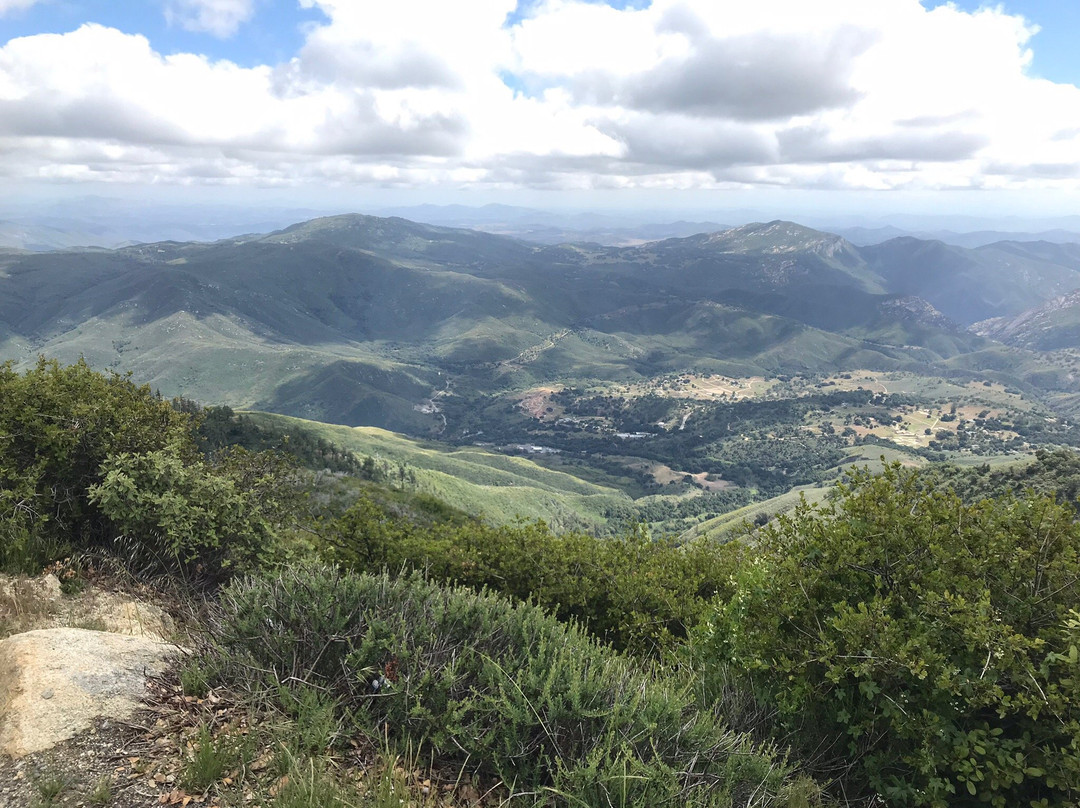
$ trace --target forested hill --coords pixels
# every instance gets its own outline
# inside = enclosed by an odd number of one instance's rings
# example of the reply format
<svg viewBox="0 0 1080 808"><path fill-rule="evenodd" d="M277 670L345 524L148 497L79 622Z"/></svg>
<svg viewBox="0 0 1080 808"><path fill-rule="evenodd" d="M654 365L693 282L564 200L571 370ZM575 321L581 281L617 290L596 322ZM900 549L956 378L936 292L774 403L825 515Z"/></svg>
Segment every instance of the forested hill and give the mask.
<svg viewBox="0 0 1080 808"><path fill-rule="evenodd" d="M566 380L635 380L689 367L740 375L847 370L984 366L988 349L1001 370L1019 369L1027 355L1006 353L964 327L989 315L1017 315L1023 307L1080 286L1080 256L1066 246L1010 244L967 250L907 238L865 248L792 223L777 222L623 248L584 245L540 246L500 236L365 216L338 216L299 224L275 233L204 244L167 242L119 249L28 253L9 250L0 255L0 356L26 361L42 353L71 361L83 354L94 366L124 368L168 394L339 422L425 433L441 423L421 406L450 380L461 388L488 391Z"/></svg>

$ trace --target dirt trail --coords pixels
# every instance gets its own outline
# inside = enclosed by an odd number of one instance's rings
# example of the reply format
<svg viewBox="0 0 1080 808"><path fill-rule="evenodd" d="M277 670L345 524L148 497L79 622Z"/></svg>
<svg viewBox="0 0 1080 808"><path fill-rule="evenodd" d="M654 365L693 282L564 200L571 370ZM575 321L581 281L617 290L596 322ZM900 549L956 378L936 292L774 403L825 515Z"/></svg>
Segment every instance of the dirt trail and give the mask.
<svg viewBox="0 0 1080 808"><path fill-rule="evenodd" d="M501 369L517 368L535 361L539 358L541 354L555 347L561 340L574 333L573 329L564 329L551 335L538 344L525 349L512 359L498 362L496 366Z"/></svg>

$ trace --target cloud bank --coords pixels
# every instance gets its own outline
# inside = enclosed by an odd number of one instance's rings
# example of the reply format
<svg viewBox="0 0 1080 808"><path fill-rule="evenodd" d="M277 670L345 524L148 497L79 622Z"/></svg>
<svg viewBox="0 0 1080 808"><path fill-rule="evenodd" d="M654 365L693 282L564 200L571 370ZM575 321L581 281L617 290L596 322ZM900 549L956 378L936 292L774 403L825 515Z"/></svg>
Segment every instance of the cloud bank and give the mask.
<svg viewBox="0 0 1080 808"><path fill-rule="evenodd" d="M656 0L644 9L621 9L582 0L542 0L520 18L514 0L396 0L395 4L329 0L299 0L301 6L323 11L325 21L307 30L302 48L286 63L246 67L193 54L162 55L140 34L89 24L65 34L43 34L9 41L0 48L0 176L8 179L262 185L375 183L407 187L668 188L794 187L864 189L1080 188L1080 89L1029 75L1031 25L997 7L968 13L947 5L929 11L916 0L756 0L751 4L704 0ZM258 10L254 0L172 0L167 9L176 23L227 38ZM28 0L0 0L2 12Z"/></svg>

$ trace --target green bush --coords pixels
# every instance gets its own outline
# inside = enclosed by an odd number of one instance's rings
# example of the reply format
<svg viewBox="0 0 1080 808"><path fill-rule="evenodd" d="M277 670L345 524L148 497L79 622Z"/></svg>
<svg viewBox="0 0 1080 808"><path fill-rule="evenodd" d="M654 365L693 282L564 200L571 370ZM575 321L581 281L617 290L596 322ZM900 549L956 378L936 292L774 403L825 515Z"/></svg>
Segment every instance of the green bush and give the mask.
<svg viewBox="0 0 1080 808"><path fill-rule="evenodd" d="M681 546L669 538L653 539L640 529L622 536L602 539L583 533L554 534L543 522L494 527L475 521L419 526L393 515L367 498L361 498L335 523L328 536L332 557L356 569L365 571L421 569L437 580L462 584L477 590L485 588L515 599L536 601L561 619L578 621L595 636L621 650L652 654L672 649L702 620L717 593L728 591L730 575L742 546L697 542Z"/></svg>
<svg viewBox="0 0 1080 808"><path fill-rule="evenodd" d="M169 450L186 459L195 457L186 419L144 387L133 385L125 376L96 374L82 361L67 367L42 357L34 368L19 374L10 362L0 366L0 567L32 572L68 551L98 546L110 538L109 522L88 497L88 488L101 481L101 464L111 455Z"/></svg>
<svg viewBox="0 0 1080 808"><path fill-rule="evenodd" d="M34 368L20 375L10 363L0 366L0 569L33 573L68 553L106 549L116 552L133 568L193 572L205 578L215 578L283 555L279 537L294 518L300 495L291 466L273 452L252 454L240 449L226 450L206 461L196 449L189 417L126 377L96 373L82 361L67 367L42 358Z"/></svg>
<svg viewBox="0 0 1080 808"><path fill-rule="evenodd" d="M102 482L89 488L89 499L110 521L120 536L135 538L126 555L130 561L145 560L151 567L192 568L204 577L212 577L274 561L286 551L277 541L282 528L299 502L298 489L288 483L291 467L282 457L271 452L252 454L242 449L233 449L216 458L213 463L185 458L173 450L121 454L107 458L101 465Z"/></svg>
<svg viewBox="0 0 1080 808"><path fill-rule="evenodd" d="M890 805L1072 806L1080 799L1080 632L1073 609L1080 600L1080 532L1070 509L1041 498L986 500L967 506L951 492L931 491L916 472L890 465L881 476L857 472L835 500L821 507L803 504L791 515L776 519L757 534L757 553L737 570L734 595L721 602L705 638L706 653L716 672L734 668L777 705L783 731L825 772L832 766L850 766L845 792L872 801L879 794Z"/></svg>
<svg viewBox="0 0 1080 808"><path fill-rule="evenodd" d="M207 724L201 724L197 732L190 753L185 757L180 775L180 785L190 791L204 793L221 780L227 772L243 764L243 750L238 740L223 732L215 738Z"/></svg>
<svg viewBox="0 0 1080 808"><path fill-rule="evenodd" d="M653 675L532 605L515 605L494 595L441 587L416 576L401 578L343 573L320 567L288 567L278 577L238 579L223 591L214 632L235 675L255 675L263 690L318 688L349 714L348 719L396 742L423 742L444 760L459 760L526 791L536 791L538 804L599 806L726 806L743 803L754 793L762 804L781 804L794 783L783 760L725 729L714 712L700 710L686 678L671 670Z"/></svg>

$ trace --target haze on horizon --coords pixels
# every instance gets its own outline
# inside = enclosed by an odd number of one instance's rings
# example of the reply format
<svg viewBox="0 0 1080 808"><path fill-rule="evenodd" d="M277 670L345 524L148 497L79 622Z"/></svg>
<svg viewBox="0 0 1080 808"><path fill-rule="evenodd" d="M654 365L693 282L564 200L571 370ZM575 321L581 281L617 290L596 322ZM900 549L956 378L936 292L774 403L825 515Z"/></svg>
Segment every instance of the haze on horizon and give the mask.
<svg viewBox="0 0 1080 808"><path fill-rule="evenodd" d="M1070 43L1080 14L1070 0L1010 0L995 6L912 0L760 0L752 4L706 0L477 0L467 3L403 0L393 4L337 0L164 0L135 4L90 0L0 0L0 177L5 207L98 195L147 201L358 209L427 203L476 205L493 202L551 208L694 211L763 210L780 216L927 214L1043 218L1074 214L1080 179L1080 64Z"/></svg>

